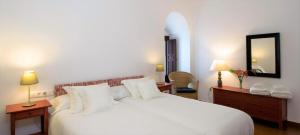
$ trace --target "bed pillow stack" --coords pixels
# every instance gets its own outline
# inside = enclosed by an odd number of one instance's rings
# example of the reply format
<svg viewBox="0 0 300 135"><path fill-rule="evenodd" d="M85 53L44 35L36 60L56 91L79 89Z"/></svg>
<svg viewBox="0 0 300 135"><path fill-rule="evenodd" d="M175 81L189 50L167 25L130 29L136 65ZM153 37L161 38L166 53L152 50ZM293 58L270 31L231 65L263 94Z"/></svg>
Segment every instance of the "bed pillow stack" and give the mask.
<svg viewBox="0 0 300 135"><path fill-rule="evenodd" d="M149 78L142 78L140 79L135 79L123 80L122 82L124 85L129 91L133 98L138 99L143 99L147 100L158 97L162 94L161 93L157 87L157 86L154 80Z"/></svg>
<svg viewBox="0 0 300 135"><path fill-rule="evenodd" d="M74 91L70 91L68 92L70 103L70 109L73 114L78 113L83 111L83 102L81 97L79 93L79 92Z"/></svg>
<svg viewBox="0 0 300 135"><path fill-rule="evenodd" d="M142 78L140 79L132 79L124 80L120 83L124 84L124 85L129 91L132 97L138 99L142 98L142 97L137 86L137 84L143 81L145 81L149 79L147 78Z"/></svg>
<svg viewBox="0 0 300 135"><path fill-rule="evenodd" d="M60 111L68 109L74 114L81 113L90 114L98 111L102 111L112 106L114 100L118 100L117 101L130 96L130 95L134 98L147 100L155 98L161 96L161 92L157 87L156 83L153 79L147 78L143 78L139 79L134 79L124 80L121 82L125 85L111 87L106 83L101 84L97 85L81 86L66 86L62 88L69 94L59 96L55 98L50 101L52 105L52 110L50 110L51 114L54 114Z"/></svg>
<svg viewBox="0 0 300 135"><path fill-rule="evenodd" d="M70 109L72 113L77 113L82 112L88 114L98 111L104 110L113 105L113 98L109 90L110 88L108 84L104 83L105 84L96 85L82 86L78 86L64 87L64 88L68 93L70 100Z"/></svg>
<svg viewBox="0 0 300 135"><path fill-rule="evenodd" d="M63 110L71 108L70 107L70 103L69 96L67 95L61 95L63 96L59 96L51 100L50 101L50 102L52 106L49 111L51 115L53 115Z"/></svg>
<svg viewBox="0 0 300 135"><path fill-rule="evenodd" d="M153 80L145 80L147 81L143 81L137 84L137 86L141 95L142 95L143 99L147 99L146 100L158 97L162 94L161 93L157 86L155 81Z"/></svg>

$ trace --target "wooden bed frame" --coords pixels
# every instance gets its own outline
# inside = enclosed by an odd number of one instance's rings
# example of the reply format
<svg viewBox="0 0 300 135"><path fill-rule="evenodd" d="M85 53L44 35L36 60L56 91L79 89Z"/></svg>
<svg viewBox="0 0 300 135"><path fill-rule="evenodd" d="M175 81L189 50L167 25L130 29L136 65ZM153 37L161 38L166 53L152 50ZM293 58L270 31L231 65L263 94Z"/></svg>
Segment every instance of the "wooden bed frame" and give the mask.
<svg viewBox="0 0 300 135"><path fill-rule="evenodd" d="M101 80L91 81L83 82L69 83L65 84L61 84L55 85L54 95L57 96L63 95L68 93L62 88L65 86L82 86L95 85L103 83L108 83L111 87L113 86L117 86L122 85L121 81L123 80L130 79L136 79L145 77L142 75L137 76L125 77L109 79Z"/></svg>

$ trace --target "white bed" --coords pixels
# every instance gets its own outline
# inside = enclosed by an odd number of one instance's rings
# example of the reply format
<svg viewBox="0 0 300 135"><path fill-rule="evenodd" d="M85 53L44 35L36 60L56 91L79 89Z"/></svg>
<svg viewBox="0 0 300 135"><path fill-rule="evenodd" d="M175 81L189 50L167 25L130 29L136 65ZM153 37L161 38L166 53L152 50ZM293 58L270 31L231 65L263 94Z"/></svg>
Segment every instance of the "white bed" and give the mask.
<svg viewBox="0 0 300 135"><path fill-rule="evenodd" d="M51 116L49 131L50 135L253 135L254 127L252 119L245 113L235 109L209 103L184 98L167 94L163 94L159 92L152 91L152 88L156 89L156 85L154 81L150 81L148 80L146 84L151 82L151 87L139 87L141 94L151 94L156 96L148 99L137 99L133 96L124 98L118 102L116 101L107 109L101 110L88 115L81 113L74 114L68 109L58 112ZM103 80L78 83L56 85L55 90L55 95L61 97L67 92L62 87L69 86L83 86L94 85L103 83L107 83L111 86L120 86L122 80L141 78L144 76L134 76L136 77L131 77ZM127 91L125 87L122 91ZM95 99L99 99L97 95Z"/></svg>
<svg viewBox="0 0 300 135"><path fill-rule="evenodd" d="M134 99L129 97L121 100L121 102L134 106L143 110L149 112L158 116L166 118L185 127L187 127L201 135L253 135L254 127L253 122L250 116L243 112L235 109L223 106L213 104L180 97L168 94L163 94L162 97L150 100L142 100Z"/></svg>
<svg viewBox="0 0 300 135"><path fill-rule="evenodd" d="M162 117L158 117L148 112L138 109L135 107L123 103L119 103L113 105L110 109L92 114L93 115L75 114L71 114L70 110L65 110L57 113L51 117L50 122L50 127L49 131L50 135L198 135L194 131L181 125L179 123L175 123L167 119Z"/></svg>
<svg viewBox="0 0 300 135"><path fill-rule="evenodd" d="M187 99L167 94L165 94L161 97L150 100L138 100L131 98L126 98L120 101L121 103L114 104L113 107L103 112L98 112L92 115L76 114L72 114L67 110L60 112L51 117L50 124L50 135L120 135L118 134L127 135L253 135L253 123L250 117L246 114L240 111L230 108L194 100Z"/></svg>

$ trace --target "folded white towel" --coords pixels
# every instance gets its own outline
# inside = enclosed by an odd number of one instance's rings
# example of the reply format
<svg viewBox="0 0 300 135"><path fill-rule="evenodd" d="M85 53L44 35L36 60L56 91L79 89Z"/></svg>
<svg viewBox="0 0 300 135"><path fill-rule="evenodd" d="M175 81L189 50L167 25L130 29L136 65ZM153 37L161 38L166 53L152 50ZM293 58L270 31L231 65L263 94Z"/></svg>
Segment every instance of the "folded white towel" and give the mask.
<svg viewBox="0 0 300 135"><path fill-rule="evenodd" d="M272 89L270 90L271 96L280 98L284 98L288 99L292 98L292 92L289 90L290 89L282 85L274 85Z"/></svg>
<svg viewBox="0 0 300 135"><path fill-rule="evenodd" d="M269 92L269 89L265 88L259 88L251 87L250 90L250 92Z"/></svg>
<svg viewBox="0 0 300 135"><path fill-rule="evenodd" d="M270 95L270 91L262 91L256 92L258 91L253 91L251 92L250 90L250 93L256 95L260 95L269 96Z"/></svg>
<svg viewBox="0 0 300 135"><path fill-rule="evenodd" d="M252 86L250 89L250 93L253 94L257 95L261 95L270 96L268 95L275 97L288 99L292 98L292 92L289 90L290 89L282 85L275 85L271 88L265 85L260 83L257 83L253 85Z"/></svg>
<svg viewBox="0 0 300 135"><path fill-rule="evenodd" d="M291 99L292 98L292 94L290 93L291 94L277 93L271 93L271 96L274 97L282 98L287 99Z"/></svg>
<svg viewBox="0 0 300 135"><path fill-rule="evenodd" d="M290 89L282 85L275 85L272 87L272 91L290 91Z"/></svg>
<svg viewBox="0 0 300 135"><path fill-rule="evenodd" d="M270 93L275 94L292 94L291 91L277 91L271 90Z"/></svg>
<svg viewBox="0 0 300 135"><path fill-rule="evenodd" d="M260 83L255 83L257 84L252 85L250 89L250 93L270 93L269 89L271 89L265 85L264 85Z"/></svg>

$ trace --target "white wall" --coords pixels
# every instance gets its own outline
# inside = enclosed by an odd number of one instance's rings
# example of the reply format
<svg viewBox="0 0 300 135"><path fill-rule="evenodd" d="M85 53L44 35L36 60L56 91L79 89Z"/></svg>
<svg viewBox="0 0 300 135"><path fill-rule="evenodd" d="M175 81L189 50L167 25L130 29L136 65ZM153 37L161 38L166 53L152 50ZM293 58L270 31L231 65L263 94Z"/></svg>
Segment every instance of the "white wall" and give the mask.
<svg viewBox="0 0 300 135"><path fill-rule="evenodd" d="M19 86L19 78L23 71L29 69L35 69L41 82L34 89L52 90L54 84L78 81L83 81L141 74L148 75L152 75L155 70L155 64L163 62L164 54L164 34L165 20L170 12L180 9L188 9L181 4L182 0L117 0L76 0L72 1L64 0L14 0L0 0L0 110L0 134L3 135L9 134L9 117L5 113L5 105L13 103L26 102L26 88ZM29 120L18 123L17 133L27 134L38 130L37 126Z"/></svg>
<svg viewBox="0 0 300 135"><path fill-rule="evenodd" d="M177 42L177 67L178 71L181 71L190 72L190 61L191 63L190 54L190 39L191 41L189 26L188 28L188 24L184 16L177 12L173 12L169 14L166 20L166 27L165 29L167 33L172 37L170 38L175 38Z"/></svg>
<svg viewBox="0 0 300 135"><path fill-rule="evenodd" d="M246 35L251 34L257 34L275 32L281 32L281 43L282 79L276 79L250 77L247 80L244 86L248 87L255 82L264 82L270 84L282 84L291 88L294 94L293 99L288 101L288 120L300 123L300 82L299 84L300 76L299 68L300 70L300 44L300 1L298 0L203 0L193 4L197 5L194 25L195 33L194 37L195 42L194 46L195 50L194 53L195 70L193 70L201 82L200 89L200 97L204 100L209 100L208 95L209 88L216 85L217 77L216 73L208 71L213 59L224 59L228 61L233 68L246 68ZM233 85L238 86L238 82L236 78L229 73L224 73L223 80L225 85Z"/></svg>

